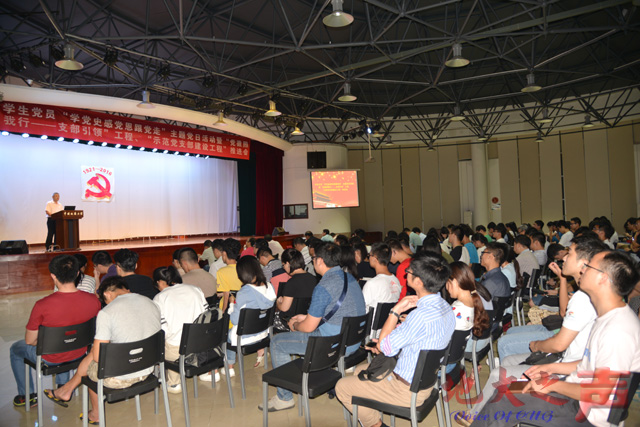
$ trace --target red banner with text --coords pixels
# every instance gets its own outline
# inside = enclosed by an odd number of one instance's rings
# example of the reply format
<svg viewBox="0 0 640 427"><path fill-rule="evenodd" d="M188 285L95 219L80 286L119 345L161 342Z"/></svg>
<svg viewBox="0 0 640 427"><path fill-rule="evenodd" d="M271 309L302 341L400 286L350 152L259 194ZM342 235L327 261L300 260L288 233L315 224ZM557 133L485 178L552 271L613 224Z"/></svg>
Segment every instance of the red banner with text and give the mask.
<svg viewBox="0 0 640 427"><path fill-rule="evenodd" d="M0 103L0 129L4 131L85 140L92 140L97 144L104 142L121 145L171 151L245 160L249 159L250 142L248 138L198 129L183 127L78 109L5 101Z"/></svg>

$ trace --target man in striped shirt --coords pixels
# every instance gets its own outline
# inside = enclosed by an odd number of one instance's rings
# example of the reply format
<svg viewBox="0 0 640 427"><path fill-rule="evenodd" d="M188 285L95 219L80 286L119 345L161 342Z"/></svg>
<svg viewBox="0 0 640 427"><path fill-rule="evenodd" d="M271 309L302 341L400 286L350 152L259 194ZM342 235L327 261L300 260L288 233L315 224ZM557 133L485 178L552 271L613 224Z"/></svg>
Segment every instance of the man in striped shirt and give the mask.
<svg viewBox="0 0 640 427"><path fill-rule="evenodd" d="M395 405L410 406L411 398L410 385L413 379L420 350L440 350L445 348L450 341L455 327L455 319L450 306L442 299L438 293L445 284L450 275L450 269L443 257L430 253L421 253L412 259L407 270L407 285L416 291L416 295L405 297L392 309L386 322L381 330L379 342L373 351L388 356L400 355L393 373L379 382L361 381L357 375L367 365L361 365L353 375L341 379L336 386L336 395L349 411L351 407L352 396L359 396ZM359 419L364 427L383 426L378 410L362 407L359 410ZM428 389L418 393L416 405L421 405L432 390ZM399 326L399 319L402 312L415 308Z"/></svg>

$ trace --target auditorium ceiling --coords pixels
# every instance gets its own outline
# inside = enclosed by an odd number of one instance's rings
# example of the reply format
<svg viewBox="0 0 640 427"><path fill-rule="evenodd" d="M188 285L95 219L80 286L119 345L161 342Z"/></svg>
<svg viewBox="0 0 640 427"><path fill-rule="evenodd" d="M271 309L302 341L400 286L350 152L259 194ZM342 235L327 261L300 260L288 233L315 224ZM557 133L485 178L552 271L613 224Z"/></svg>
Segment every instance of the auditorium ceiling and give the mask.
<svg viewBox="0 0 640 427"><path fill-rule="evenodd" d="M423 1L344 0L342 10L353 17L352 24L339 28L325 26L323 19L343 2L336 0L230 0L222 1L166 0L3 0L0 4L0 71L2 79L17 78L30 85L141 100L144 89L150 92L150 101L224 115L294 141L362 142L361 125L376 126L380 142L399 125L399 119L421 133L427 142L445 129L458 112L468 118L461 123L474 134L497 134L507 117L517 117L534 129L547 132L570 115L613 126L630 114L638 102L640 81L640 1L529 0ZM57 68L54 61L63 59L65 44L75 50L75 59L83 64L82 70L72 71ZM444 64L458 55L470 61L465 67L451 67ZM282 116L265 117L271 99ZM339 100L348 90L358 99L348 102ZM300 137L290 135L297 124L306 134ZM556 123L539 123L542 116L550 116ZM541 87L536 91L522 92L527 85ZM456 44L461 45L461 52L453 52Z"/></svg>

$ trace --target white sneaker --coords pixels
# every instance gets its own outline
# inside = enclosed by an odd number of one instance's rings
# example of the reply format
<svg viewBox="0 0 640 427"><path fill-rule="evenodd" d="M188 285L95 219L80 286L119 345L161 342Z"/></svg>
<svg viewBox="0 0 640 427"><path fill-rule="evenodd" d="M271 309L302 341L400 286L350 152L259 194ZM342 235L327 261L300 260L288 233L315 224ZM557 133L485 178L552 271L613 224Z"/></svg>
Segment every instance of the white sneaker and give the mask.
<svg viewBox="0 0 640 427"><path fill-rule="evenodd" d="M355 370L355 366L352 367L345 370L345 373L353 373Z"/></svg>
<svg viewBox="0 0 640 427"><path fill-rule="evenodd" d="M211 372L207 372L207 373L199 375L199 379L204 382L211 382L212 378ZM215 382L219 382L220 380L220 375L217 371L215 374Z"/></svg>
<svg viewBox="0 0 640 427"><path fill-rule="evenodd" d="M292 408L296 405L294 399L286 401L282 400L275 394L268 402L268 412L273 412ZM263 410L262 404L259 404L258 407L259 410Z"/></svg>
<svg viewBox="0 0 640 427"><path fill-rule="evenodd" d="M230 378L235 377L235 372L234 368L229 368L229 376ZM223 374L221 375L226 375L226 371L223 369L222 369L219 371Z"/></svg>
<svg viewBox="0 0 640 427"><path fill-rule="evenodd" d="M178 394L182 393L182 390L181 385L179 382L178 384L172 385L168 385L167 388L167 392L170 393L174 394Z"/></svg>

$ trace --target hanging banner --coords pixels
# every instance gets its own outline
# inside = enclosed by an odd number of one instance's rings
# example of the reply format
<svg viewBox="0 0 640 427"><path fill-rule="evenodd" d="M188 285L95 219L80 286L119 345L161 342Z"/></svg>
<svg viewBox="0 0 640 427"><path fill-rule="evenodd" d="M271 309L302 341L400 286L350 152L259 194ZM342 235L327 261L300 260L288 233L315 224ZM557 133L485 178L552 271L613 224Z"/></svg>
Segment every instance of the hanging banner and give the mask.
<svg viewBox="0 0 640 427"><path fill-rule="evenodd" d="M244 137L191 128L170 125L158 122L153 122L79 109L4 101L0 103L0 129L4 131L86 140L92 140L97 143L106 142L112 144L120 144L125 147L129 145L138 148L165 150L227 158L249 160L250 140Z"/></svg>
<svg viewBox="0 0 640 427"><path fill-rule="evenodd" d="M94 166L81 166L82 170L82 195L81 197L83 201L104 201L109 202L113 198L115 185L115 176L113 168Z"/></svg>

